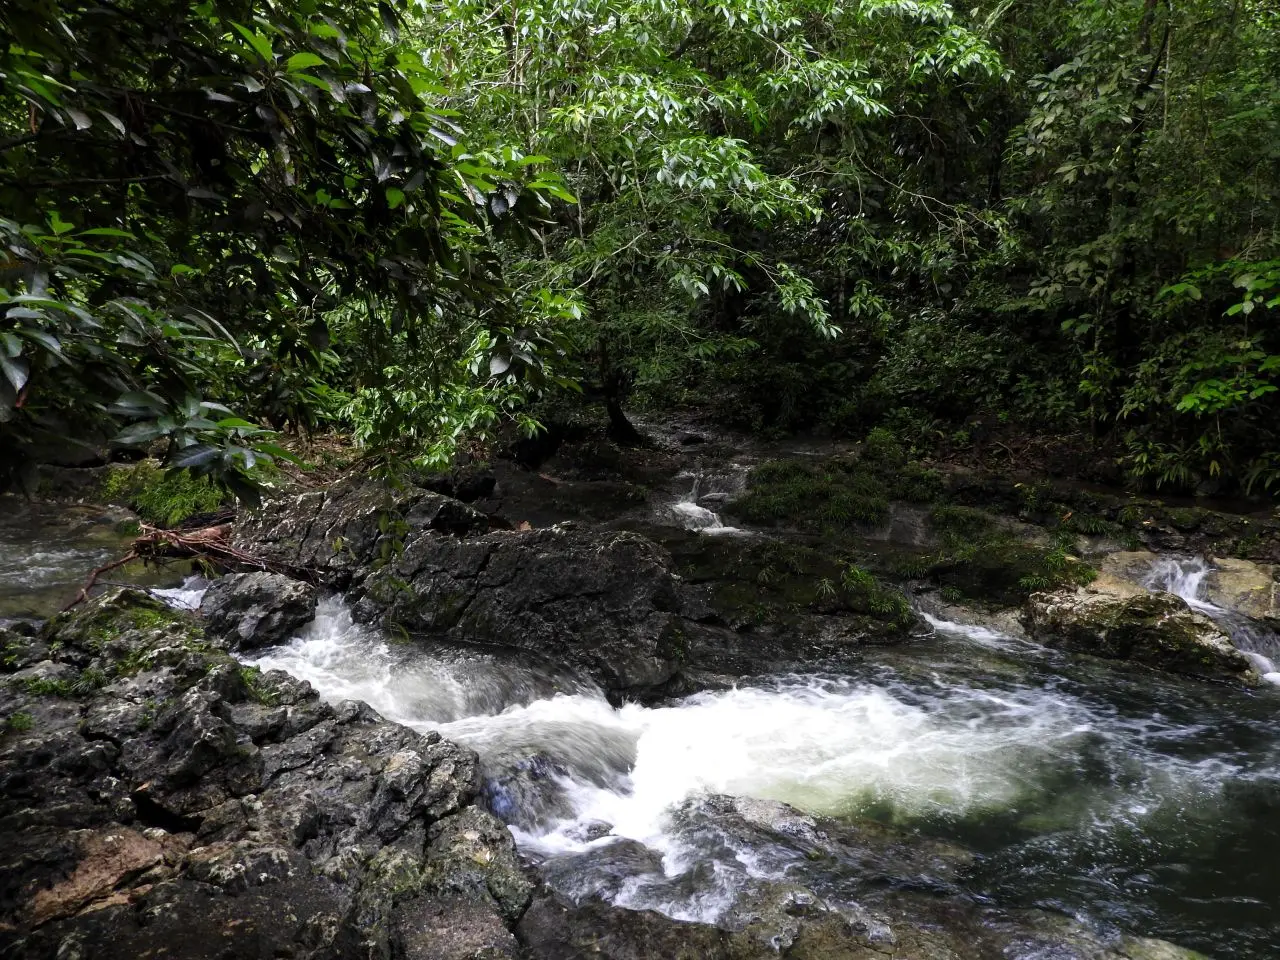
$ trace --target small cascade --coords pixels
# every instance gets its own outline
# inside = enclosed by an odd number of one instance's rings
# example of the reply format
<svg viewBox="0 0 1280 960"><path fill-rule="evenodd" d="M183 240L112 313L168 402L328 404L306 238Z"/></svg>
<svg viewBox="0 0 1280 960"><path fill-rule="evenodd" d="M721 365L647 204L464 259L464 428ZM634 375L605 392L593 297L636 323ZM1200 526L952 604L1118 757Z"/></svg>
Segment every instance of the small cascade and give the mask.
<svg viewBox="0 0 1280 960"><path fill-rule="evenodd" d="M1159 557L1142 583L1148 590L1176 594L1193 608L1212 616L1226 611L1201 597L1205 578L1212 569L1205 557L1183 558Z"/></svg>
<svg viewBox="0 0 1280 960"><path fill-rule="evenodd" d="M1203 597L1205 579L1214 569L1205 558L1197 556L1192 558L1161 558L1154 563L1142 586L1150 590L1175 594L1185 601L1192 609L1204 614L1217 623L1226 631L1235 646L1247 656L1264 679L1280 686L1280 638L1274 631L1251 619L1213 603Z"/></svg>
<svg viewBox="0 0 1280 960"><path fill-rule="evenodd" d="M149 593L176 609L189 610L198 610L210 583L206 578L199 576L192 576L185 579L181 586L173 588L152 589Z"/></svg>
<svg viewBox="0 0 1280 960"><path fill-rule="evenodd" d="M744 488L749 467L732 464L716 470L684 471L676 477L676 499L663 508L667 518L672 519L682 528L712 535L741 534L746 532L732 526L726 525L713 507L718 507L731 499Z"/></svg>

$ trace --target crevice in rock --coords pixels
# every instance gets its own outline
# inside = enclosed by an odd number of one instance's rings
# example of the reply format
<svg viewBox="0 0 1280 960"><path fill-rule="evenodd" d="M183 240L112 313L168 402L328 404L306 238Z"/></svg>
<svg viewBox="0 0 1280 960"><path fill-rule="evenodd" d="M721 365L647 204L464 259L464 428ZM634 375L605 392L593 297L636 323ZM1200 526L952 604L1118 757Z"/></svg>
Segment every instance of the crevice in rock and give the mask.
<svg viewBox="0 0 1280 960"><path fill-rule="evenodd" d="M145 792L135 791L130 798L134 805L137 822L144 827L157 827L171 834L188 833L197 833L203 823L203 818L196 816L182 816L164 808Z"/></svg>

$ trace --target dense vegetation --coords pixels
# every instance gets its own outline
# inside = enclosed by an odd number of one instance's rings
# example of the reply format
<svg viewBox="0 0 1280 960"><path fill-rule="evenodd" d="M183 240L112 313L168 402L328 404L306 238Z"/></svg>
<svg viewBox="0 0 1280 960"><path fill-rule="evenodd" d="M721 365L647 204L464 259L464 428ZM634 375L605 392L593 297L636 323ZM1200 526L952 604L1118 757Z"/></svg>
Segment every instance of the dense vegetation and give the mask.
<svg viewBox="0 0 1280 960"><path fill-rule="evenodd" d="M877 427L924 448L1044 436L1119 464L1131 482L1169 489L1266 492L1280 483L1280 8L1264 0L983 2L967 10L936 0L527 0L523 4L206 0L10 0L0 21L0 470L84 449L144 449L163 440L170 460L247 493L258 461L282 453L268 429L337 429L367 447L431 465L448 462L458 442L515 423L526 430L585 386L626 438L624 406L691 407L752 430L827 429L857 439Z"/></svg>

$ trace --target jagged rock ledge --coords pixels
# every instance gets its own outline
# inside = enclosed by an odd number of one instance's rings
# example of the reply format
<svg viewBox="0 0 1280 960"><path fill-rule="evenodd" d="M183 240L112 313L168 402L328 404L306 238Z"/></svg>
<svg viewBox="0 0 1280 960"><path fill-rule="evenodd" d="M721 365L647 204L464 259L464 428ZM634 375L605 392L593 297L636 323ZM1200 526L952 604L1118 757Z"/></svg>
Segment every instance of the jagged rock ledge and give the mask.
<svg viewBox="0 0 1280 960"><path fill-rule="evenodd" d="M182 957L351 957L446 958L514 956L518 946L509 928L522 913L532 893L505 825L473 804L478 788L475 754L433 734L422 735L383 720L362 703L324 704L305 682L243 668L204 635L198 621L137 592L116 591L50 623L39 638L7 638L8 673L0 677L0 858L0 954L16 958Z"/></svg>
<svg viewBox="0 0 1280 960"><path fill-rule="evenodd" d="M593 680L614 700L655 700L728 681L732 678L847 655L869 637L904 639L912 619L909 613L891 626L885 616L842 610L836 616L815 616L805 629L766 629L717 603L713 584L687 582L677 574L670 552L643 534L566 522L538 529L506 527L459 501L413 486L391 488L354 477L330 488L272 500L242 523L236 533L237 546L283 566L313 570L329 589L343 593L359 620L378 624L390 634L501 648L527 660L546 662ZM231 603L219 596L219 609L253 609L258 599L248 595ZM254 622L274 622L259 611Z"/></svg>

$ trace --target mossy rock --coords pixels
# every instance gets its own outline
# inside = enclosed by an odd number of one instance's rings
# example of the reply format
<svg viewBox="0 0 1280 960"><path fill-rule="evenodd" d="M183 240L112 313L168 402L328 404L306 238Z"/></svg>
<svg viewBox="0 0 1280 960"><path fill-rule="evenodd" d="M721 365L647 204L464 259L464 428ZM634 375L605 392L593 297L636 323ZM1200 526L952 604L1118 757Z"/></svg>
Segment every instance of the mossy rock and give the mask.
<svg viewBox="0 0 1280 960"><path fill-rule="evenodd" d="M1211 620L1189 609L1183 600L1170 594L1146 594L1123 598L1106 595L1064 591L1033 595L1023 618L1030 635L1048 644L1108 659L1131 662L1182 675L1255 687L1261 680L1248 659Z"/></svg>

